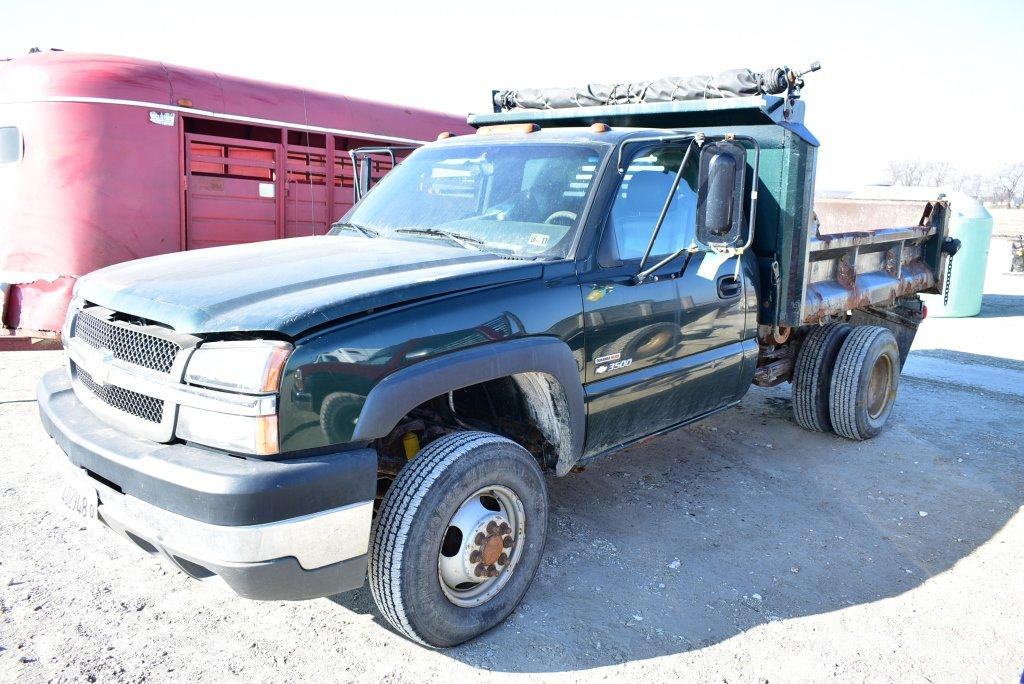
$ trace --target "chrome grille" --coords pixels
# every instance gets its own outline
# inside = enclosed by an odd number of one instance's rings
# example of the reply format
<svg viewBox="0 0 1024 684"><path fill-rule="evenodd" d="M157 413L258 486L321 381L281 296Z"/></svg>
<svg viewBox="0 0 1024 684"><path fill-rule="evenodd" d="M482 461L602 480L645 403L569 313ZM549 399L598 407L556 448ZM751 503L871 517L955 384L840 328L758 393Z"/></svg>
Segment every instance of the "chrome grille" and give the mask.
<svg viewBox="0 0 1024 684"><path fill-rule="evenodd" d="M97 383L89 374L72 362L72 369L82 385L106 404L138 418L159 424L163 419L164 401L113 385Z"/></svg>
<svg viewBox="0 0 1024 684"><path fill-rule="evenodd" d="M92 315L87 308L78 313L72 335L81 339L93 348L110 350L114 357L122 361L165 373L170 371L180 347L172 341L120 326Z"/></svg>

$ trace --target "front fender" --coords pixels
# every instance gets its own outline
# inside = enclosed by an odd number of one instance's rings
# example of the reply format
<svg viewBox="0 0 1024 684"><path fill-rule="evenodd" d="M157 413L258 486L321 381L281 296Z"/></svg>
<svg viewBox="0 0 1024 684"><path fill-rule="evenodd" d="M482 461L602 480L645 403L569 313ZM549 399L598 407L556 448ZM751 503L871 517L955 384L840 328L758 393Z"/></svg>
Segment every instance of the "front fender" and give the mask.
<svg viewBox="0 0 1024 684"><path fill-rule="evenodd" d="M554 379L560 387L567 413L566 428L569 433L559 454L556 469L557 474L565 475L582 455L585 432L585 413L584 392L580 381L578 365L568 345L555 337L529 337L485 344L426 360L399 370L383 378L369 393L357 419L352 441L362 442L385 437L409 411L431 398L475 384L508 376L542 373Z"/></svg>

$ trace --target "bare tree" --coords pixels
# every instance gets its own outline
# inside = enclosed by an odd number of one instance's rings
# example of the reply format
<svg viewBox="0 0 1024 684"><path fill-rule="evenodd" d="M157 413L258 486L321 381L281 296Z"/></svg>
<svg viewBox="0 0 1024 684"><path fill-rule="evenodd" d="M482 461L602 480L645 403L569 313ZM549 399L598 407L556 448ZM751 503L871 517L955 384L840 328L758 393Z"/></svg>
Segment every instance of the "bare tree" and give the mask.
<svg viewBox="0 0 1024 684"><path fill-rule="evenodd" d="M926 164L920 160L889 161L887 169L888 180L892 185L916 186L922 183L926 169Z"/></svg>
<svg viewBox="0 0 1024 684"><path fill-rule="evenodd" d="M993 175L991 179L993 185L996 192L996 198L1001 201L1005 201L1007 207L1011 207L1014 200L1017 196L1024 178L1024 163L1017 163L1013 164L1006 164L1000 167Z"/></svg>
<svg viewBox="0 0 1024 684"><path fill-rule="evenodd" d="M954 185L958 174L954 166L947 162L933 162L926 165L924 173L925 184L929 186L937 186Z"/></svg>
<svg viewBox="0 0 1024 684"><path fill-rule="evenodd" d="M984 200L988 194L989 190L987 180L985 177L979 174L967 174L960 176L958 183L953 189L959 190L972 197L979 200Z"/></svg>
<svg viewBox="0 0 1024 684"><path fill-rule="evenodd" d="M1004 202L1008 208L1024 194L1024 162L1005 164L989 176L962 172L948 161L927 162L917 159L891 160L887 166L887 177L890 184L900 186L916 186L923 185L939 187L943 186L962 192L982 201Z"/></svg>

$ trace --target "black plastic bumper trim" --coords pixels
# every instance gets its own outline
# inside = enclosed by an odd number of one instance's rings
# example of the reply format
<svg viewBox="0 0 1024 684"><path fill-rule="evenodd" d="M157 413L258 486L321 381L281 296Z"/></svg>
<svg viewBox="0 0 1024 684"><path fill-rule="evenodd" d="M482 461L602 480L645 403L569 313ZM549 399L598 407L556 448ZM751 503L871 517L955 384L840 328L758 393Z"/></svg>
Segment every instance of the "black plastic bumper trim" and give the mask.
<svg viewBox="0 0 1024 684"><path fill-rule="evenodd" d="M304 570L294 558L285 558L264 562L226 566L213 564L207 564L203 566L223 579L234 592L245 598L259 600L306 600L328 596L359 588L364 584L369 559L365 554L312 570Z"/></svg>
<svg viewBox="0 0 1024 684"><path fill-rule="evenodd" d="M111 427L88 410L76 397L64 368L45 373L36 389L41 420L46 430L72 462L115 484L122 492L159 507L207 523L223 525L250 525L278 521L374 499L376 489L377 455L371 448L282 460L246 459L192 445L158 443L131 437Z"/></svg>

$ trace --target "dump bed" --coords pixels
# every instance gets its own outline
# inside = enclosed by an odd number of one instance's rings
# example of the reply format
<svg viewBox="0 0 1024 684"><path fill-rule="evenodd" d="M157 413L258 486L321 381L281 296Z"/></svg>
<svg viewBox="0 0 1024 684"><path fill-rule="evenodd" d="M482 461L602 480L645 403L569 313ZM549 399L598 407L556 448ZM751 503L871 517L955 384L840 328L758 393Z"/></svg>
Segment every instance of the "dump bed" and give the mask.
<svg viewBox="0 0 1024 684"><path fill-rule="evenodd" d="M940 247L946 233L948 203L941 201L892 201L820 199L815 204L815 219L807 244L805 265L799 270L804 290L803 297L790 303L801 303L799 318L800 323L812 323L831 315L867 306L886 304L899 297L938 289L943 257Z"/></svg>
<svg viewBox="0 0 1024 684"><path fill-rule="evenodd" d="M761 280L757 322L763 325L801 326L854 308L882 304L916 292L937 290L944 262L940 247L946 236L947 205L943 202L888 202L814 199L817 140L804 124L805 103L789 97L762 95L749 97L543 109L517 109L470 116L469 123L475 126L531 122L544 128L589 126L594 123L677 132L701 132L710 136L733 134L754 137L760 149L757 184L758 198L753 244ZM748 174L753 172L754 151L748 151Z"/></svg>

